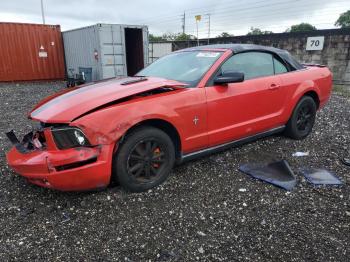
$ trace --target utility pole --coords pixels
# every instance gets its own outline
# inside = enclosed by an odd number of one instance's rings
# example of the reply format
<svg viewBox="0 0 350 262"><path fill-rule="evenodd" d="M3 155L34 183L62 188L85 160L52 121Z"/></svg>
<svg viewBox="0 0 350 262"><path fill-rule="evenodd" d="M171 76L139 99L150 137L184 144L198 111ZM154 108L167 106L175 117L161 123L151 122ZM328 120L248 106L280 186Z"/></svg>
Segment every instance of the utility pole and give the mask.
<svg viewBox="0 0 350 262"><path fill-rule="evenodd" d="M208 17L208 45L210 41L210 13L209 13L205 15L209 16Z"/></svg>
<svg viewBox="0 0 350 262"><path fill-rule="evenodd" d="M201 15L196 15L195 18L196 22L197 36L197 46L199 46L199 38L198 27L198 23L201 19Z"/></svg>
<svg viewBox="0 0 350 262"><path fill-rule="evenodd" d="M43 24L45 24L45 18L44 9L43 0L41 0L41 10L42 16Z"/></svg>
<svg viewBox="0 0 350 262"><path fill-rule="evenodd" d="M197 46L199 46L199 41L198 28L198 21L196 21L197 37Z"/></svg>
<svg viewBox="0 0 350 262"><path fill-rule="evenodd" d="M182 24L183 34L185 34L185 29L186 19L185 12L184 10L182 21L183 23Z"/></svg>

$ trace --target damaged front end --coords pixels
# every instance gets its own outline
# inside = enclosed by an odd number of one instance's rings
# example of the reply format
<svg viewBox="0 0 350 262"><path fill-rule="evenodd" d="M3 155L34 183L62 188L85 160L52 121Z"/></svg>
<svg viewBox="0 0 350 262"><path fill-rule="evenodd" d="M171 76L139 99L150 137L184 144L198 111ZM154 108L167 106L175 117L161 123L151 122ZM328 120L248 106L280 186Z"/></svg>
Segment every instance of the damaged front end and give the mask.
<svg viewBox="0 0 350 262"><path fill-rule="evenodd" d="M144 102L151 97L166 97L169 93L183 92L186 84L175 81L159 78L147 77L149 78L125 79L112 79L94 84L87 85L46 98L36 106L29 114L28 119L40 122L39 126L29 133L20 141L12 130L6 134L14 146L7 154L8 163L17 173L26 178L32 183L45 187L68 191L87 190L106 187L110 182L113 165L112 166L113 154L118 146L117 142L132 125L144 120L144 111L135 106L129 107L132 103ZM153 112L152 117L158 114Z"/></svg>
<svg viewBox="0 0 350 262"><path fill-rule="evenodd" d="M33 128L33 130L25 135L22 140L21 143L15 134L13 130L9 131L10 132L5 133L8 138L18 151L22 153L26 153L32 151L36 149L41 149L47 146L46 145L45 137L41 128Z"/></svg>
<svg viewBox="0 0 350 262"><path fill-rule="evenodd" d="M13 130L5 134L14 146L7 154L7 159L9 164L17 173L26 178L31 183L45 187L66 191L87 190L106 187L109 183L111 171L111 162L113 151L113 146L109 145L91 145L83 131L76 127L73 127L66 124L48 124L42 123L24 136L20 142Z"/></svg>

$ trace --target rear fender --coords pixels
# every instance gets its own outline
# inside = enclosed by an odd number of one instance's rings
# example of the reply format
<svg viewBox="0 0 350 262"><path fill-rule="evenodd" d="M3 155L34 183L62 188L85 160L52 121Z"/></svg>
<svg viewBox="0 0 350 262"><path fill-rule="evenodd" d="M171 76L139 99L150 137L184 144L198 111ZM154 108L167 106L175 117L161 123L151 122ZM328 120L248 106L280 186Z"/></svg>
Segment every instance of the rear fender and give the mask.
<svg viewBox="0 0 350 262"><path fill-rule="evenodd" d="M284 116L285 123L287 121L288 121L295 107L299 101L306 93L311 91L316 93L319 99L321 94L320 89L315 82L311 80L308 80L303 82L297 87L292 95L292 97L289 101L288 105L286 106L286 110Z"/></svg>

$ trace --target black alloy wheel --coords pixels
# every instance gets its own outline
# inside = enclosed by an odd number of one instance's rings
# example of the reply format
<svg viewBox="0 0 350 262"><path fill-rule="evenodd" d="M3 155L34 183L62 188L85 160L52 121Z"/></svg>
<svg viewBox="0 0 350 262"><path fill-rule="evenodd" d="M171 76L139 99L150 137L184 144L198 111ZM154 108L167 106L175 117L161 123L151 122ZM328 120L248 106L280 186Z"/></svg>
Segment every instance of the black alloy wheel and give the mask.
<svg viewBox="0 0 350 262"><path fill-rule="evenodd" d="M165 152L164 145L160 144L156 139L148 138L137 143L131 151L128 158L127 163L127 171L130 176L134 179L139 182L151 182L158 179L161 173L161 171L165 166L169 164L169 160Z"/></svg>
<svg viewBox="0 0 350 262"><path fill-rule="evenodd" d="M313 112L312 114L313 109L311 105L304 103L300 109L299 109L297 117L297 127L300 132L306 132L312 128L313 122Z"/></svg>
<svg viewBox="0 0 350 262"><path fill-rule="evenodd" d="M298 140L306 138L311 132L315 122L317 106L314 99L309 96L303 96L300 100L295 107L291 116L286 126L285 132L287 136Z"/></svg>
<svg viewBox="0 0 350 262"><path fill-rule="evenodd" d="M125 136L124 142L120 144L116 154L114 158L112 178L117 181L127 190L133 192L139 192L146 191L157 186L166 180L175 162L175 150L174 145L171 139L166 133L159 129L148 126L140 126Z"/></svg>

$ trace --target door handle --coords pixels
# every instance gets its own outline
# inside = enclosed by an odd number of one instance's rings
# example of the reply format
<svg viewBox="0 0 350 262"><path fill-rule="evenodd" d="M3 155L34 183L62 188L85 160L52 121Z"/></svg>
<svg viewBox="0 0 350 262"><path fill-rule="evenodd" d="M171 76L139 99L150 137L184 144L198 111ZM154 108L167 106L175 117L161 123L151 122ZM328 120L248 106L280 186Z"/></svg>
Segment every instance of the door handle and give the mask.
<svg viewBox="0 0 350 262"><path fill-rule="evenodd" d="M269 90L275 90L280 88L281 87L277 84L272 83L269 88Z"/></svg>

